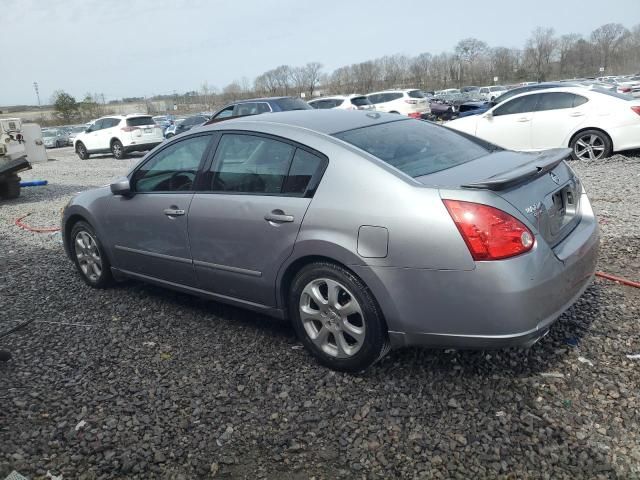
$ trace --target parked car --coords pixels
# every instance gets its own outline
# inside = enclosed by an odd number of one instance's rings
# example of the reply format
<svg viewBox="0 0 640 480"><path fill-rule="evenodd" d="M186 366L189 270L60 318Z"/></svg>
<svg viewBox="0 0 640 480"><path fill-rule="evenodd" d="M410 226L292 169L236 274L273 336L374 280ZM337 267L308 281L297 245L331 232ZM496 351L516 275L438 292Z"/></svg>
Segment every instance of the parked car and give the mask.
<svg viewBox="0 0 640 480"><path fill-rule="evenodd" d="M421 116L430 112L429 104L422 91L415 89L404 89L400 90L387 90L368 94L367 97L374 106L377 111L406 115L413 118L420 118Z"/></svg>
<svg viewBox="0 0 640 480"><path fill-rule="evenodd" d="M68 142L68 138L62 130L54 128L48 129L42 129L42 135L43 143L46 148L58 148L66 146Z"/></svg>
<svg viewBox="0 0 640 480"><path fill-rule="evenodd" d="M491 101L498 97L504 93L507 92L507 88L503 86L487 86L479 88L479 95L482 99L487 101Z"/></svg>
<svg viewBox="0 0 640 480"><path fill-rule="evenodd" d="M436 96L456 94L460 94L462 93L460 89L452 88L448 89L446 89L437 91L433 94Z"/></svg>
<svg viewBox="0 0 640 480"><path fill-rule="evenodd" d="M167 138L170 138L171 136L180 134L185 132L195 127L202 125L209 120L210 117L206 116L207 115L198 114L186 118L181 122L175 126L172 134L166 134Z"/></svg>
<svg viewBox="0 0 640 480"><path fill-rule="evenodd" d="M207 124L215 123L229 119L233 117L255 115L263 113L268 113L299 110L308 110L313 109L308 103L301 99L296 97L269 97L265 98L260 98L237 101L226 106L214 114Z"/></svg>
<svg viewBox="0 0 640 480"><path fill-rule="evenodd" d="M115 115L100 118L92 122L90 126L83 132L77 134L74 140L74 149L80 159L88 159L91 154L111 152L115 159L123 159L129 152L150 150L164 140L162 128L154 122L150 115L132 114L130 115Z"/></svg>
<svg viewBox="0 0 640 480"><path fill-rule="evenodd" d="M479 92L481 87L475 86L465 86L460 89L460 93L466 93L464 94L471 93L477 93Z"/></svg>
<svg viewBox="0 0 640 480"><path fill-rule="evenodd" d="M501 103L482 114L454 120L446 125L453 129L473 135L507 149L529 151L565 147L571 148L574 159L592 160L608 157L612 152L640 148L640 101L626 95L604 90L579 87L564 87L525 93Z"/></svg>
<svg viewBox="0 0 640 480"><path fill-rule="evenodd" d="M163 133L165 132L167 128L173 124L173 116L165 115L158 115L152 117L155 123L159 125L163 128Z"/></svg>
<svg viewBox="0 0 640 480"><path fill-rule="evenodd" d="M308 101L308 104L315 109L335 109L333 108L348 110L375 110L375 107L365 95L351 94L353 95L339 95L328 97L324 97Z"/></svg>
<svg viewBox="0 0 640 480"><path fill-rule="evenodd" d="M113 279L133 278L290 320L304 345L324 366L358 373L384 356L389 348L413 345L478 349L532 344L545 335L557 317L574 303L593 279L598 249L598 223L580 181L564 161L571 151L562 148L534 155L504 151L441 126L383 113L324 110L275 113L217 123L172 139L150 153L123 178L105 187L86 191L74 196L64 209L62 222L63 246L85 282L95 288L107 287Z"/></svg>
<svg viewBox="0 0 640 480"><path fill-rule="evenodd" d="M171 137L176 135L176 132L179 125L186 120L186 116L185 118L176 118L171 125L164 130L164 137L167 138L171 138Z"/></svg>
<svg viewBox="0 0 640 480"><path fill-rule="evenodd" d="M70 127L70 131L68 135L68 141L67 145L72 146L73 146L74 141L76 136L80 133L84 132L88 127L85 125L76 125Z"/></svg>

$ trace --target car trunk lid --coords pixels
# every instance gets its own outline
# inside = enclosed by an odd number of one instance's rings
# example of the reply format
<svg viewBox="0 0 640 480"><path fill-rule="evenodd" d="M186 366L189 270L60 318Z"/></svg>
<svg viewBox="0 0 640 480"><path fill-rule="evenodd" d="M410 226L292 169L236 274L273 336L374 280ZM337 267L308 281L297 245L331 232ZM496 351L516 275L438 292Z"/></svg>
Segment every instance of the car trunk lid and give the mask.
<svg viewBox="0 0 640 480"><path fill-rule="evenodd" d="M579 180L565 162L571 154L571 150L562 148L533 153L521 153L509 151L496 152L446 170L415 178L423 184L436 187L448 187L491 191L508 202L520 212L549 245L554 246L564 239L580 221L579 204L582 187Z"/></svg>

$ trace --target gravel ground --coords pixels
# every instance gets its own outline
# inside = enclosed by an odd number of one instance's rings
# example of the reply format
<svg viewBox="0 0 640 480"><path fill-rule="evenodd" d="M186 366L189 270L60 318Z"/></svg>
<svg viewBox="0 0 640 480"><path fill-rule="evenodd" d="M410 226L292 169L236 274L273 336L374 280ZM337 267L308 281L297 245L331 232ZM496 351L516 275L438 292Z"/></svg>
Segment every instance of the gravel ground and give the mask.
<svg viewBox="0 0 640 480"><path fill-rule="evenodd" d="M80 162L68 148L50 152L58 160L34 166L24 179L49 179L49 186L24 189L22 198L0 205L0 325L29 318L36 320L20 332L0 340L0 347L12 350L14 360L0 365L0 479L14 469L31 478L44 478L48 470L67 479L126 478L267 478L271 479L396 478L640 478L640 360L626 357L640 352L640 295L637 290L600 280L553 327L549 335L531 349L478 352L413 349L395 351L363 376L349 376L320 368L304 351L287 323L135 282L128 282L106 291L95 291L84 285L64 255L57 235L28 233L13 225L14 218L33 212L26 221L34 226L57 225L61 208L74 192L105 183L137 161L97 157ZM604 238L599 269L639 280L640 215L640 153L635 158L618 156L606 161L572 165L583 180L599 214Z"/></svg>

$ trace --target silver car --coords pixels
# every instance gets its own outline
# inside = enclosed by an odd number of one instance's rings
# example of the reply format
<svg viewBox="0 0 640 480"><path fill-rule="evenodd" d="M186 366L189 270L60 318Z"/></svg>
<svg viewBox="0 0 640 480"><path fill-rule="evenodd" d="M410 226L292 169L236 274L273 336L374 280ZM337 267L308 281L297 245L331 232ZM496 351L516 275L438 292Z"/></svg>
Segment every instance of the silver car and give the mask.
<svg viewBox="0 0 640 480"><path fill-rule="evenodd" d="M325 366L342 371L361 371L383 357L390 347L413 345L462 348L483 348L533 344L545 334L555 319L578 299L594 275L599 240L596 218L580 181L568 166L569 148L533 153L515 153L433 124L391 114L355 111L313 110L241 118L194 129L155 148L125 177L108 186L80 193L65 208L62 221L65 248L87 285L102 288L119 279L129 277L290 320L305 347Z"/></svg>

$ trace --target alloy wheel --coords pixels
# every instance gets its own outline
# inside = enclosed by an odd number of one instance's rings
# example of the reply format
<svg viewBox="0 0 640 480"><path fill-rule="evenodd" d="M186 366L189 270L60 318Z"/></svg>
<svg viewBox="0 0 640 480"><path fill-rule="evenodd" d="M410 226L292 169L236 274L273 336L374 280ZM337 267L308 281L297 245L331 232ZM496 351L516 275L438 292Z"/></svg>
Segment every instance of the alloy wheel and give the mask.
<svg viewBox="0 0 640 480"><path fill-rule="evenodd" d="M574 146L575 155L582 160L593 160L602 158L606 149L605 141L600 136L593 134L588 134L579 137Z"/></svg>
<svg viewBox="0 0 640 480"><path fill-rule="evenodd" d="M88 231L81 230L76 234L75 241L75 251L79 266L84 275L92 282L97 282L102 274L102 261L96 241L92 235Z"/></svg>
<svg viewBox="0 0 640 480"><path fill-rule="evenodd" d="M305 331L311 341L319 348L327 354L336 358L349 358L355 355L364 344L366 332L365 320L361 307L356 299L346 287L337 281L327 278L320 278L309 282L301 292L299 304L299 314Z"/></svg>

